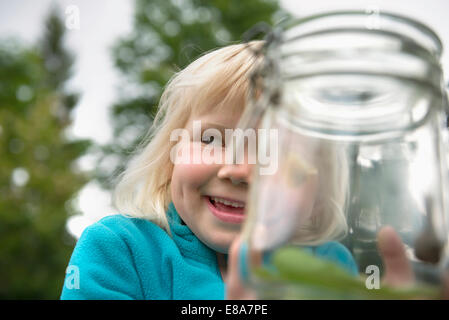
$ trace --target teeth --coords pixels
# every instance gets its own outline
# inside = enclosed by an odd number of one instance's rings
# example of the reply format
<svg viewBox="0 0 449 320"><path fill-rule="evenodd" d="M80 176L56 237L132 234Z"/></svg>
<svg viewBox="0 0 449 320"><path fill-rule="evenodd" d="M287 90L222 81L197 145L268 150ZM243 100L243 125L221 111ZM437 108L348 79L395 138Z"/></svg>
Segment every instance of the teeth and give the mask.
<svg viewBox="0 0 449 320"><path fill-rule="evenodd" d="M222 199L221 198L211 197L211 198L214 202L218 202L223 204L237 208L243 208L246 206L243 204L239 203Z"/></svg>

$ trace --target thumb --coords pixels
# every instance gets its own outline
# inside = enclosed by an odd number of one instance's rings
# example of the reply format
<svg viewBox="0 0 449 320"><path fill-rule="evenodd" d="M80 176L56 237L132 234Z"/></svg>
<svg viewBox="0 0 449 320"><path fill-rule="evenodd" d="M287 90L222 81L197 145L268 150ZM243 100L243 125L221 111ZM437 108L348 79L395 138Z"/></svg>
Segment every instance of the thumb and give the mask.
<svg viewBox="0 0 449 320"><path fill-rule="evenodd" d="M443 275L443 295L442 299L447 300L449 300L449 273L445 272Z"/></svg>
<svg viewBox="0 0 449 320"><path fill-rule="evenodd" d="M249 289L243 286L240 276L239 263L240 263L239 256L240 251L242 244L242 239L239 237L233 241L229 250L228 261L228 270L226 280L226 299L233 300L252 300L256 299L255 293Z"/></svg>
<svg viewBox="0 0 449 320"><path fill-rule="evenodd" d="M394 229L390 226L386 226L381 229L378 235L378 243L380 254L381 254L385 269L385 275L383 281L390 286L400 286L409 285L414 282L414 274L410 263L406 255L405 248L400 238Z"/></svg>

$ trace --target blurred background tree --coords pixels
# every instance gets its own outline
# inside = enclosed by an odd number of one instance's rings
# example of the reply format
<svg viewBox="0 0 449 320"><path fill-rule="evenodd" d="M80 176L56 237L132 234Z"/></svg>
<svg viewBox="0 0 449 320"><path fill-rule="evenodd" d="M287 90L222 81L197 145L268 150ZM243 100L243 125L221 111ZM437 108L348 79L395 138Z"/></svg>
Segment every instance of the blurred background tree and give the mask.
<svg viewBox="0 0 449 320"><path fill-rule="evenodd" d="M96 177L104 188L111 189L114 183L113 177L123 170L127 162L127 158L141 140L151 125L163 87L173 74L183 68L203 53L212 49L241 41L244 33L259 22L265 22L272 25L288 15L279 7L278 0L136 0L133 32L128 36L120 40L113 49L113 53L116 66L124 76L120 94L121 98L112 108L113 142L93 151L99 158Z"/></svg>
<svg viewBox="0 0 449 320"><path fill-rule="evenodd" d="M91 143L87 140L74 140L67 137L66 130L71 122L71 113L79 97L65 88L71 74L73 56L64 46L65 27L57 9L53 7L45 22L45 33L36 46L26 47L11 39L2 41L0 47L0 139L0 299L58 299L62 288L65 272L75 241L66 231L66 223L69 213L74 211L71 201L81 187L87 182L89 177L76 169L76 160L85 153Z"/></svg>

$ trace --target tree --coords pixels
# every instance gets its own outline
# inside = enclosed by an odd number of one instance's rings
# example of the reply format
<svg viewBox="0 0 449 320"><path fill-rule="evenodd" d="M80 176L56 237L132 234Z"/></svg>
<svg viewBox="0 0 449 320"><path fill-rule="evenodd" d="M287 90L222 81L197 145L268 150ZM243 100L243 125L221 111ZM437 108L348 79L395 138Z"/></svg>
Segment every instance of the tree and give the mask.
<svg viewBox="0 0 449 320"><path fill-rule="evenodd" d="M113 142L98 149L99 163L96 175L101 184L108 189L112 188L113 177L124 168L128 155L140 141L150 126L156 111L156 107L165 84L176 71L183 68L201 54L215 48L242 40L242 34L259 22L263 21L272 24L288 14L279 8L279 4L274 0L137 0L135 8L134 29L130 35L120 40L113 50L116 65L124 76L124 82L121 93L122 98L112 107Z"/></svg>
<svg viewBox="0 0 449 320"><path fill-rule="evenodd" d="M57 9L53 8L46 21L45 33L39 45L32 47L26 47L13 40L2 41L0 45L0 77L2 81L0 88L0 277L0 299L58 299L62 288L65 272L75 241L66 231L66 220L72 211L71 200L89 178L83 173L76 170L75 161L85 153L90 144L89 140L69 140L65 132L71 121L71 111L77 103L77 95L66 90L65 85L70 76L73 57L64 47L64 26L58 14Z"/></svg>

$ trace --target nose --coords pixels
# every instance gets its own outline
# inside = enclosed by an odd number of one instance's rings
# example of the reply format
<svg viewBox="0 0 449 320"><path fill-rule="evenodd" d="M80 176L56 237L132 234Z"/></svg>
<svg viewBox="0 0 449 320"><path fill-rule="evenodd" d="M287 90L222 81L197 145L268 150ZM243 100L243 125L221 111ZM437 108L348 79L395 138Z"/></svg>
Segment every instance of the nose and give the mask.
<svg viewBox="0 0 449 320"><path fill-rule="evenodd" d="M238 184L247 185L250 183L251 177L251 165L245 163L243 164L229 164L221 166L217 174L220 179L228 179L235 185L240 185Z"/></svg>
<svg viewBox="0 0 449 320"><path fill-rule="evenodd" d="M237 148L233 150L233 161L229 163L226 160L224 163L220 168L217 175L220 179L228 179L235 185L239 185L248 186L251 181L251 175L252 169L255 163L253 158L255 150L249 149L247 144L244 145L243 153L239 153L240 149ZM241 158L243 155L243 159ZM228 158L224 159L228 160Z"/></svg>

